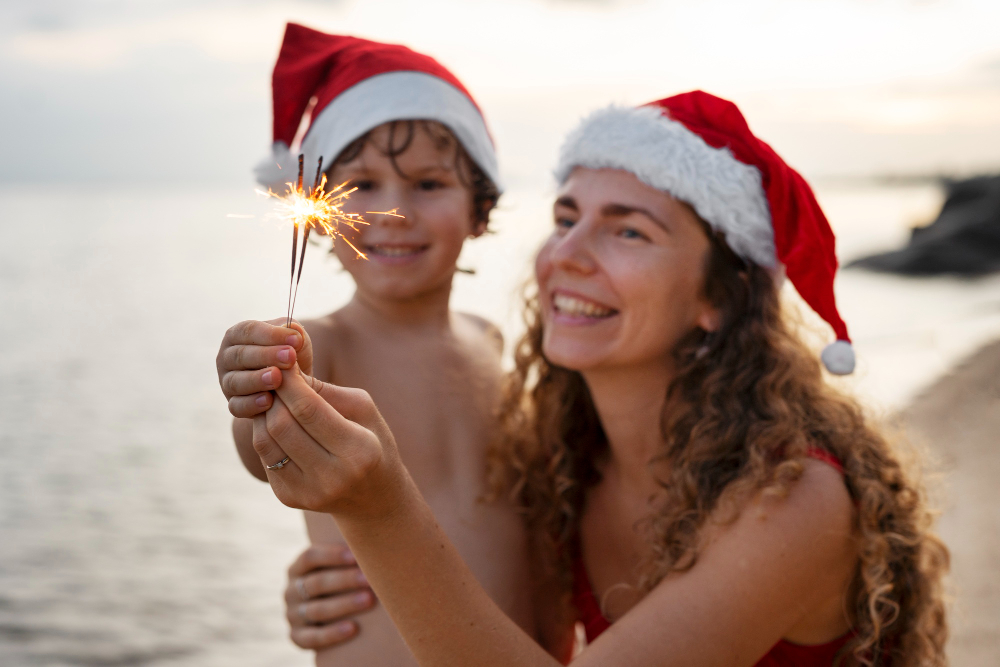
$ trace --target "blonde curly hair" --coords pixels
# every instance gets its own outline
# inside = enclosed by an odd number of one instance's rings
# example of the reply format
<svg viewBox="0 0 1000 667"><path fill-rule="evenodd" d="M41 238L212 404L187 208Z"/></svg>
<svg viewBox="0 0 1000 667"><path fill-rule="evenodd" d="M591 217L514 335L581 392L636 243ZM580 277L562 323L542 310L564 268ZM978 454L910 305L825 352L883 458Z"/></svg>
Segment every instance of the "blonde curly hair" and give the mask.
<svg viewBox="0 0 1000 667"><path fill-rule="evenodd" d="M786 494L801 474L803 457L810 448L820 448L842 461L844 481L856 508L857 568L846 605L854 636L839 654L839 665L946 666L944 647L947 631L942 580L950 562L946 546L931 532L932 516L920 479L903 464L900 454L855 402L826 383L818 360L794 332L783 313L775 280L767 270L739 259L720 236L704 226L712 245L705 264L704 295L723 314L721 329L712 336L699 329L691 332L674 350L677 375L665 392L662 424L663 446L653 464L665 463L661 502L647 523L652 556L642 571L641 586L648 591L671 572L687 570L698 560L698 534L725 490L742 489ZM540 563L568 602L571 583L571 554L587 489L601 479L596 465L608 445L590 394L580 373L550 364L544 356L538 295L526 298L525 315L527 331L514 350L515 369L509 375L500 412L502 428L489 453L489 479L493 495L511 495L526 517Z"/></svg>

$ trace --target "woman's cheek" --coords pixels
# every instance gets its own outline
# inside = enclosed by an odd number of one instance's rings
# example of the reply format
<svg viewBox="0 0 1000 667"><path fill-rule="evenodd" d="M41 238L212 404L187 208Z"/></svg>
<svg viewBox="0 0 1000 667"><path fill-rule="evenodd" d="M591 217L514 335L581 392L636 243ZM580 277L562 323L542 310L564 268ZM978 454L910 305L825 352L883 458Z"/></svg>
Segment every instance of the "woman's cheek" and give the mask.
<svg viewBox="0 0 1000 667"><path fill-rule="evenodd" d="M544 289L544 284L551 273L552 269L551 255L553 246L556 241L555 235L551 235L541 247L535 259L535 274L537 283L540 291Z"/></svg>

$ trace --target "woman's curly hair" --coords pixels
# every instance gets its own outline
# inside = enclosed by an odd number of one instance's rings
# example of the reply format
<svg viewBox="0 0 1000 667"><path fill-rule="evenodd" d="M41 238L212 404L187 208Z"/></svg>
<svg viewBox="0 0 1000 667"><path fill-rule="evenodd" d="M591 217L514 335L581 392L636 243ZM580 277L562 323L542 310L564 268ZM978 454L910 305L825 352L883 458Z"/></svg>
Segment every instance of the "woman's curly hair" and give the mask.
<svg viewBox="0 0 1000 667"><path fill-rule="evenodd" d="M711 242L705 270L704 296L723 313L720 330L711 335L697 328L675 348L676 377L666 390L662 421L663 446L655 462L662 488L662 503L647 523L653 559L643 568L641 584L648 591L669 573L689 569L698 557L698 534L728 488L785 494L803 472L802 461L809 448L820 448L843 462L845 484L855 505L858 563L846 606L854 635L839 656L840 665L945 666L944 646L947 635L942 579L950 563L946 547L931 531L932 518L923 489L885 436L869 422L857 402L837 392L825 382L820 364L783 316L777 284L769 271L739 259L720 237L703 224ZM596 464L607 451L607 441L590 394L580 373L550 364L542 352L542 325L537 295L528 297L525 310L527 332L514 349L515 368L509 376L500 413L502 428L489 453L490 483L494 495L510 494L525 514L539 558L568 601L571 556L587 489L601 479Z"/></svg>

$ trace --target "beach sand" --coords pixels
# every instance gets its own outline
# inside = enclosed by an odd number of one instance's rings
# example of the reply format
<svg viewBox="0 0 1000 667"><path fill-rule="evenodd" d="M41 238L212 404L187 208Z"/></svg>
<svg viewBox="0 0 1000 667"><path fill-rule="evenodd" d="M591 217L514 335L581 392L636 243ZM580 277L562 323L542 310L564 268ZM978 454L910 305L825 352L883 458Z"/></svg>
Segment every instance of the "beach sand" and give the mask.
<svg viewBox="0 0 1000 667"><path fill-rule="evenodd" d="M939 459L939 469L944 473L941 484L943 514L938 529L951 550L952 560L951 588L955 596L951 609L951 638L948 645L951 664L957 667L995 667L1000 664L1000 340L982 348L920 394L903 413L904 422L915 441L925 443Z"/></svg>

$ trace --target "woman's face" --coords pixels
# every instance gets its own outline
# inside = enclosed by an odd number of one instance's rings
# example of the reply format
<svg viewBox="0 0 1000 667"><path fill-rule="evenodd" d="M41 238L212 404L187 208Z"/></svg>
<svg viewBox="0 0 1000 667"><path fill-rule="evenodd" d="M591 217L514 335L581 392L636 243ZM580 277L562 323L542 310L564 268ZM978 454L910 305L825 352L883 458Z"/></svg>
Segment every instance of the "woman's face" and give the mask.
<svg viewBox="0 0 1000 667"><path fill-rule="evenodd" d="M537 256L536 270L544 329L543 350L549 362L574 370L585 371L658 363L668 366L675 344L697 326L709 331L718 328L718 313L705 299L702 292L709 241L696 215L688 206L638 180L633 174L622 170L577 168L559 191L554 207L555 229Z"/></svg>

